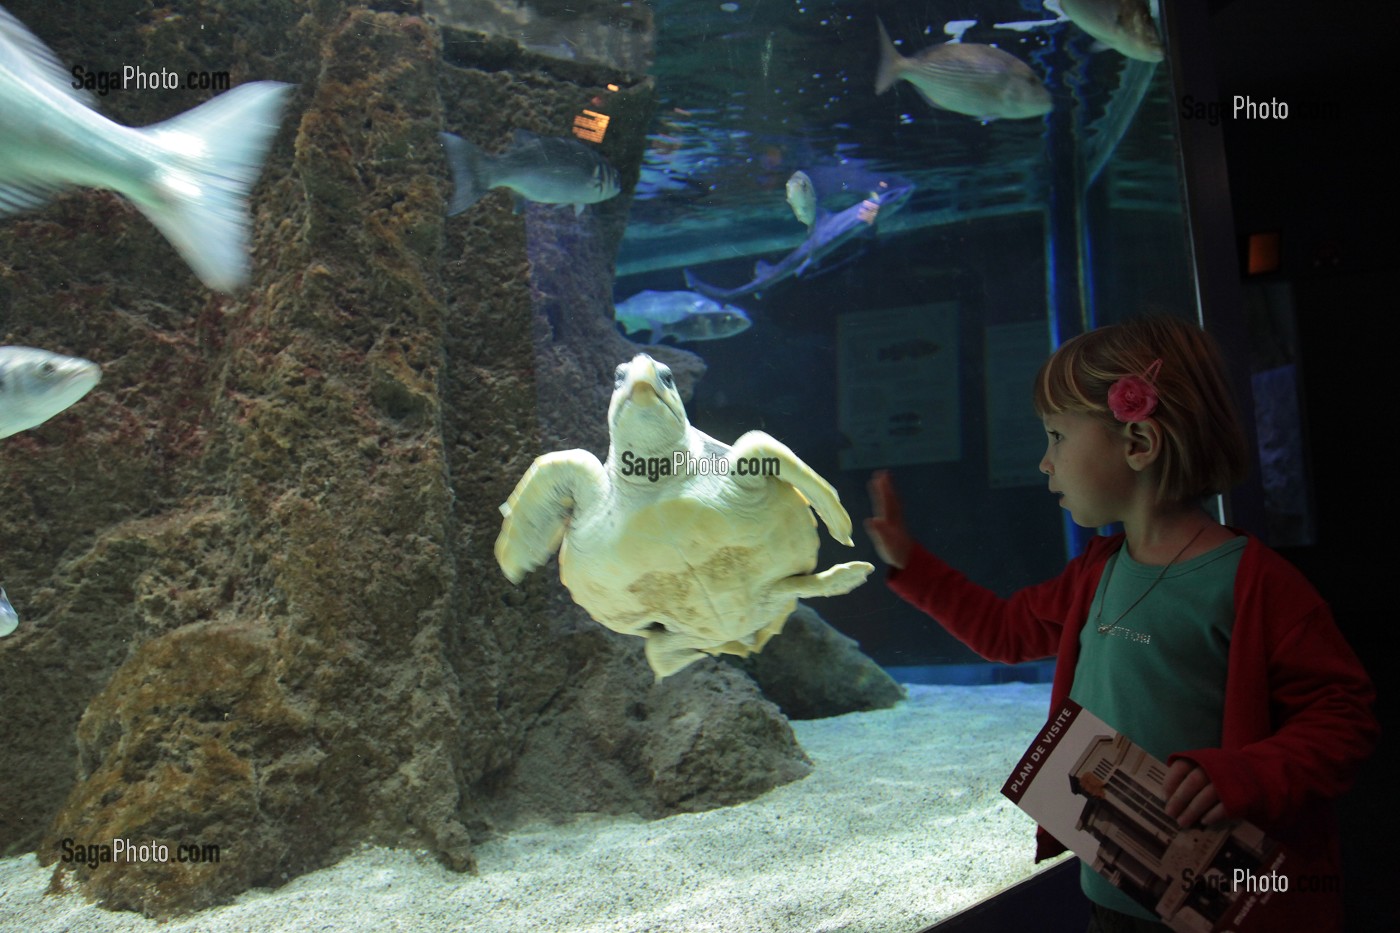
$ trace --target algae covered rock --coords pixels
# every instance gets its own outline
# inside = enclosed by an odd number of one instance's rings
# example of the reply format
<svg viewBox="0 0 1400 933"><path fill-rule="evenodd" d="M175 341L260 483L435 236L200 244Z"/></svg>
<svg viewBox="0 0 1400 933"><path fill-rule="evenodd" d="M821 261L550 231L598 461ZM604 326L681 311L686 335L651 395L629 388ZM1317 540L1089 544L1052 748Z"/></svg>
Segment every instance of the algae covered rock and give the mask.
<svg viewBox="0 0 1400 933"><path fill-rule="evenodd" d="M0 521L7 530L3 580L24 621L0 646L0 701L10 713L0 771L0 851L32 851L55 868L55 890L73 886L107 906L167 917L228 901L252 886L277 886L368 841L426 850L457 871L471 870L473 843L520 821L597 810L650 816L749 798L805 770L786 720L728 671L678 679L657 695L644 659L539 580L517 589L500 577L490 548L511 483L542 450L591 444L588 427L628 346L611 321L611 271L656 94L644 76L558 62L517 49L506 70L474 60L469 40L444 62L442 35L413 2L364 6L339 0L196 2L175 16L146 4L112 3L77 21L33 0L12 0L6 7L71 62L102 51L113 60L231 68L236 82L268 78L298 85L254 196L253 285L236 296L210 295L156 232L111 194L78 191L35 213L0 221L0 301L7 342L51 347L103 363L104 380L63 419L0 445ZM624 194L582 215L534 205L518 216L494 194L459 217L445 218L449 176L436 134L447 127L497 149L515 127L564 136L585 104L614 116L604 149L624 180ZM219 861L76 862L69 854L116 838L147 847L218 846ZM108 98L109 115L132 126L158 121L199 101L173 93ZM704 370L693 354L665 351L684 387ZM535 764L557 758L567 748L570 759L547 772L558 793L537 794Z"/></svg>
<svg viewBox="0 0 1400 933"><path fill-rule="evenodd" d="M643 750L662 812L699 811L752 799L778 785L799 779L810 772L811 762L799 747L788 723L775 706L764 699L750 679L718 661L708 661L682 673L690 675L682 689L661 690L652 715L667 726L655 731Z"/></svg>
<svg viewBox="0 0 1400 933"><path fill-rule="evenodd" d="M857 642L839 632L808 606L800 603L786 623L781 634L775 637L763 654L733 662L752 677L766 696L790 718L800 720L822 718L850 713L891 707L905 697L905 690L888 673L860 650Z"/></svg>

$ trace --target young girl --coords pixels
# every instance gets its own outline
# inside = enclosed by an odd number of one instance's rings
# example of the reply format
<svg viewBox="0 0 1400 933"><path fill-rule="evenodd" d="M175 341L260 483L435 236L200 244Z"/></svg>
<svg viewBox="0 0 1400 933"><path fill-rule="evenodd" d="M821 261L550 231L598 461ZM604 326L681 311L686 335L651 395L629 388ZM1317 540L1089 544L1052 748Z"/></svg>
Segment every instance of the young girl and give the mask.
<svg viewBox="0 0 1400 933"><path fill-rule="evenodd" d="M1264 905L1263 930L1341 930L1338 844L1328 802L1349 787L1354 769L1371 751L1376 733L1371 682L1336 627L1328 606L1295 568L1254 537L1217 523L1201 506L1206 496L1232 488L1245 472L1246 449L1213 342L1198 328L1173 317L1154 317L1098 329L1068 341L1043 365L1034 386L1034 402L1049 439L1040 467L1060 505L1084 528L1122 522L1124 534L1095 538L1059 577L1003 598L971 582L916 543L905 529L892 479L882 471L870 482L875 517L864 523L881 557L891 566L888 584L984 657L1008 663L1056 655L1051 710L1069 697L1169 764L1166 812L1182 826L1246 818L1292 849L1284 868L1293 882ZM1089 931L1165 929L1150 911L1084 865L1080 879L1095 913ZM1039 829L1037 861L1063 851L1065 847Z"/></svg>

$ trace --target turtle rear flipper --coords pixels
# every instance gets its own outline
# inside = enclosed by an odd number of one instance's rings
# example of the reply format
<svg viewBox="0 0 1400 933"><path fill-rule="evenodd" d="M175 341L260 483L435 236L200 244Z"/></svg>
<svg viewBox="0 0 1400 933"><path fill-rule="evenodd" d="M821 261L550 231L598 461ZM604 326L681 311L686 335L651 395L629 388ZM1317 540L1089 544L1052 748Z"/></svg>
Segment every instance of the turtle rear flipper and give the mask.
<svg viewBox="0 0 1400 933"><path fill-rule="evenodd" d="M646 637L645 654L649 665L652 669L657 683L674 673L707 656L707 654L695 648L689 638L661 627L641 633Z"/></svg>
<svg viewBox="0 0 1400 933"><path fill-rule="evenodd" d="M820 573L806 575L795 575L776 582L773 587L774 593L799 598L821 597L845 594L863 583L874 568L872 564L862 561L855 561L838 564Z"/></svg>
<svg viewBox="0 0 1400 933"><path fill-rule="evenodd" d="M603 467L594 455L583 449L548 453L538 457L500 508L505 520L495 544L495 556L503 572L512 583L518 584L529 572L546 562L559 548L569 518L576 507L587 507L601 494L605 484Z"/></svg>
<svg viewBox="0 0 1400 933"><path fill-rule="evenodd" d="M854 545L851 537L852 523L834 488L803 461L788 447L763 431L750 431L739 437L727 455L730 462L730 476L739 484L764 482L767 478L775 478L792 486L803 496L822 519L834 539L848 546ZM754 476L752 468L742 473L738 468L739 460L745 460L761 464L770 459L776 461L777 471L771 476Z"/></svg>

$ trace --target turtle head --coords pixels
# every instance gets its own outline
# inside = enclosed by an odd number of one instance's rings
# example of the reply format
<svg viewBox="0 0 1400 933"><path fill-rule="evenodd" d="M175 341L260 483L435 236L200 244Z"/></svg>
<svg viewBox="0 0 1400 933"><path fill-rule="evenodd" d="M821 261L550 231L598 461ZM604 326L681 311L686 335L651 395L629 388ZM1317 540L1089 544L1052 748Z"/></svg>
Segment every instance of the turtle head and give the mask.
<svg viewBox="0 0 1400 933"><path fill-rule="evenodd" d="M689 423L670 368L645 354L638 354L630 362L619 365L615 372L615 387L610 403L608 420L613 447L653 455L662 450L667 455L683 446Z"/></svg>

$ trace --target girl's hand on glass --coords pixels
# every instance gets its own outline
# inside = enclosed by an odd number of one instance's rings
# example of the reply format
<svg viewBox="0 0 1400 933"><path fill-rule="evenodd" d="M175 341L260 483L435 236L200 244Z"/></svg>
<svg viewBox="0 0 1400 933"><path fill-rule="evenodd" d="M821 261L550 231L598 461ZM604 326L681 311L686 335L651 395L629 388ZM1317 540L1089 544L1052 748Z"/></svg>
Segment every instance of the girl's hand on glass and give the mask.
<svg viewBox="0 0 1400 933"><path fill-rule="evenodd" d="M874 473L868 485L874 517L865 520L863 524L881 559L891 566L900 569L905 567L914 542L903 523L902 508L889 471L881 470Z"/></svg>

